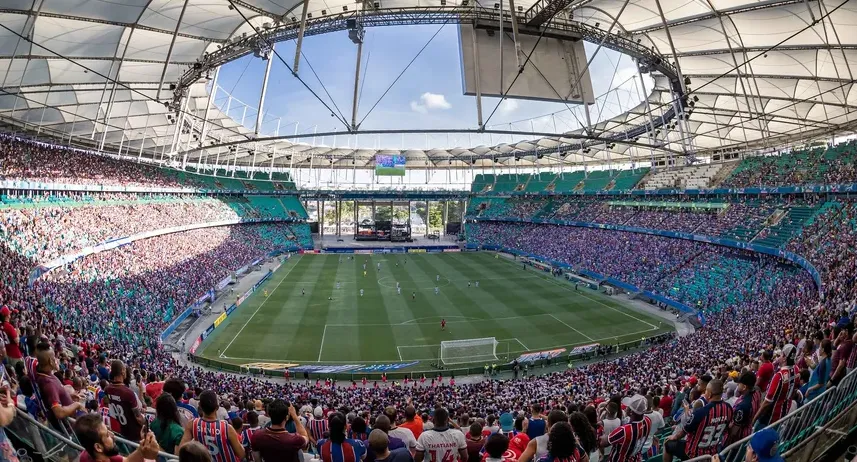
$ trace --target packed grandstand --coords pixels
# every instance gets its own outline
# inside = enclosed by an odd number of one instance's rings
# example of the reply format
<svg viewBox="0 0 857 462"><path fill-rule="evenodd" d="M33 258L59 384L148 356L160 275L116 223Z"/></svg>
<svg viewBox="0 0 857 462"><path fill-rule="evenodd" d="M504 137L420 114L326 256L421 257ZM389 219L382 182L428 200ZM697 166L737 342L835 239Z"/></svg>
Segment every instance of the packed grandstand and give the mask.
<svg viewBox="0 0 857 462"><path fill-rule="evenodd" d="M365 462L809 462L857 459L857 88L857 9L854 0L442 0L438 1L260 0L0 0L0 361L0 461Z"/></svg>
<svg viewBox="0 0 857 462"><path fill-rule="evenodd" d="M212 389L229 415L257 422L266 405L278 398L311 409L304 417L310 427L339 409L347 414L354 433L358 416L377 425L379 416L388 415L394 425L412 423L414 412L428 422L435 406L443 405L466 431L474 423L495 431L508 415L563 411L571 420L578 443L592 458L607 457L613 443L598 444L593 435L609 431L619 407L603 406L615 400L625 408L636 393L644 396L643 414L661 416L652 454L663 450L675 415L685 401L709 395L695 383L713 380L725 388L723 400L743 399L738 374L754 371L758 392L766 393L774 362L798 345L799 351L787 359L799 375L786 412L840 383L857 360L852 338L857 262L857 205L848 194L813 192L690 195L668 191L660 195L538 194L562 183L572 190L586 189L590 176L571 179L555 176L479 176L467 211L466 246L535 255L605 279L612 278L698 309L707 322L694 333L617 357L608 356L567 370L522 378L456 383L442 376L430 385L400 378L379 388L376 375L362 386L321 376L287 382L202 368L163 348L159 335L179 313L224 276L272 252L314 249L303 205L295 196L270 196L254 187L246 194L13 191L9 187L1 197L2 297L7 363L16 367L20 409L56 425L56 404L43 375L55 373L80 396L87 407L63 415L80 417L86 408L99 413L98 398L114 376L108 367L127 367L130 384L143 390L144 411L162 420L160 386L184 403L199 403L201 392ZM3 181L44 181L59 178L64 184L217 189L222 181L138 165L55 146L6 137L0 149ZM852 183L854 171L837 167L835 177L826 176L830 166L855 152L853 142L820 150L738 162L722 182L731 187L791 184L797 178ZM34 267L120 236L136 235L150 230L231 221L233 226L194 229L137 240L112 250L90 254L34 278ZM604 172L605 177L634 177L628 188L642 188L656 176L651 172ZM768 254L713 243L698 236L727 239L776 250ZM786 253L803 256L820 280L788 258ZM763 163L774 165L763 178L743 173ZM692 169L672 170L681 181L697 180ZM735 433L729 442L750 434L752 419ZM693 235L695 240L662 236L657 230ZM129 439L137 440L124 425L112 427ZM832 355L830 368L818 370L820 351L822 362ZM72 404L62 392L60 410ZM471 437L481 442L481 428Z"/></svg>

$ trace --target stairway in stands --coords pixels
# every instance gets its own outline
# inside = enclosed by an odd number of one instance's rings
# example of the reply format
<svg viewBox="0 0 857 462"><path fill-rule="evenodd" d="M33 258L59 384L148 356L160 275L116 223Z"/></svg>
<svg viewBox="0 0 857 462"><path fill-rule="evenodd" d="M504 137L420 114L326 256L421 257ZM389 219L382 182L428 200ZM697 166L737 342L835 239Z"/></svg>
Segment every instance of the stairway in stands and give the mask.
<svg viewBox="0 0 857 462"><path fill-rule="evenodd" d="M785 214L777 224L769 228L757 238L752 241L752 243L769 247L778 248L782 246L802 229L816 213L820 208L817 206L802 206L800 207L790 207Z"/></svg>

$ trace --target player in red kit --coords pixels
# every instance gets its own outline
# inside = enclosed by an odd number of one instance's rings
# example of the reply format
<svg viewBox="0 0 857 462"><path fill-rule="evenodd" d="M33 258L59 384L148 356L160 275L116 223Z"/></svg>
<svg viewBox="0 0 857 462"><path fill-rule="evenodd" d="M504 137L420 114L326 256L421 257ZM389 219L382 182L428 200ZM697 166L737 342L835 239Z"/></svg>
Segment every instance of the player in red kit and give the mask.
<svg viewBox="0 0 857 462"><path fill-rule="evenodd" d="M442 319L441 322L441 329L444 330L445 330L446 323L445 319Z"/></svg>

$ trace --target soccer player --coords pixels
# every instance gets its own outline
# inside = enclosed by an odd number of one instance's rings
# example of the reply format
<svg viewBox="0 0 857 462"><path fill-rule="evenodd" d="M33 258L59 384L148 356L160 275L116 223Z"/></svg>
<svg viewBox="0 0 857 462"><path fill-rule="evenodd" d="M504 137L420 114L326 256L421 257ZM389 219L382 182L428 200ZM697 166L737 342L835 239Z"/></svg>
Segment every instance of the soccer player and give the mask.
<svg viewBox="0 0 857 462"><path fill-rule="evenodd" d="M367 276L367 272L365 269L363 272L363 277L365 278Z"/></svg>
<svg viewBox="0 0 857 462"><path fill-rule="evenodd" d="M204 445L210 452L214 462L237 462L245 458L245 451L234 428L224 420L218 420L217 413L219 406L217 395L211 389L202 393L199 398L199 410L202 417L191 420L186 424L180 447L189 441L194 440Z"/></svg>
<svg viewBox="0 0 857 462"><path fill-rule="evenodd" d="M435 285L434 291L437 296L439 293L439 288L436 286Z"/></svg>
<svg viewBox="0 0 857 462"><path fill-rule="evenodd" d="M437 274L436 277L436 281L439 282L440 278L439 274Z"/></svg>
<svg viewBox="0 0 857 462"><path fill-rule="evenodd" d="M401 288L397 286L397 295L401 295Z"/></svg>
<svg viewBox="0 0 857 462"><path fill-rule="evenodd" d="M468 287L471 287L471 281L468 281Z"/></svg>
<svg viewBox="0 0 857 462"><path fill-rule="evenodd" d="M716 454L720 445L727 435L726 430L733 417L733 408L722 399L724 385L721 380L713 380L708 383L706 390L707 404L692 411L689 406L685 405L685 413L693 412L691 419L669 437L664 446L663 462L672 462L674 457L684 460L701 456ZM686 441L681 441L681 437L687 435Z"/></svg>
<svg viewBox="0 0 857 462"><path fill-rule="evenodd" d="M377 270L379 270L380 272L381 268L381 264L379 261L377 264Z"/></svg>
<svg viewBox="0 0 857 462"><path fill-rule="evenodd" d="M264 291L264 296L267 297L268 297L269 293L268 295L268 291L266 288Z"/></svg>
<svg viewBox="0 0 857 462"><path fill-rule="evenodd" d="M450 423L454 424L449 418L448 412L444 407L435 408L432 420L434 425L432 429L422 432L416 443L416 452L414 458L415 462L457 462L467 459L467 446L463 432L454 429L450 432Z"/></svg>
<svg viewBox="0 0 857 462"><path fill-rule="evenodd" d="M795 362L797 350L793 344L786 344L782 349L778 362L780 366L778 371L774 373L768 386L764 398L753 420L754 422L758 421L762 425L775 422L786 415L791 404L792 397L799 386L799 373L795 366Z"/></svg>
<svg viewBox="0 0 857 462"><path fill-rule="evenodd" d="M442 318L441 322L441 326L442 330L445 330L446 323L445 318Z"/></svg>
<svg viewBox="0 0 857 462"><path fill-rule="evenodd" d="M360 289L360 296L362 297L364 294L364 289Z"/></svg>
<svg viewBox="0 0 857 462"><path fill-rule="evenodd" d="M396 282L396 288L399 289L400 287L400 283L398 282Z"/></svg>
<svg viewBox="0 0 857 462"><path fill-rule="evenodd" d="M341 285L339 281L337 281L336 286L337 291L339 288L340 290Z"/></svg>
<svg viewBox="0 0 857 462"><path fill-rule="evenodd" d="M364 272L366 269L366 265L364 262L363 267Z"/></svg>
<svg viewBox="0 0 857 462"><path fill-rule="evenodd" d="M477 287L478 289L479 285L479 281L477 281L479 280L475 281L475 287Z"/></svg>
<svg viewBox="0 0 857 462"><path fill-rule="evenodd" d="M416 295L415 291L413 292L412 293L412 300L415 300Z"/></svg>
<svg viewBox="0 0 857 462"><path fill-rule="evenodd" d="M301 293L303 297L305 294L305 289L303 288L301 288Z"/></svg>

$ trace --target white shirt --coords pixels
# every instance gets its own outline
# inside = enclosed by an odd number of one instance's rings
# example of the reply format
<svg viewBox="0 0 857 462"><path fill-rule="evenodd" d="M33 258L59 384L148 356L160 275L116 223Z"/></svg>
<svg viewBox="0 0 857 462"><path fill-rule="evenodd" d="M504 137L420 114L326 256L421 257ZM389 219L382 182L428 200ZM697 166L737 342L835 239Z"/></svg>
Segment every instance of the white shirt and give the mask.
<svg viewBox="0 0 857 462"><path fill-rule="evenodd" d="M389 430L389 436L397 437L403 441L408 449L412 451L416 448L417 441L412 431L408 428L401 427L397 427Z"/></svg>
<svg viewBox="0 0 857 462"><path fill-rule="evenodd" d="M612 431L621 426L621 420L618 418L609 419L611 418L606 418L602 420L603 424L603 435L609 435ZM607 446L603 448L605 456L609 455L612 450L612 446Z"/></svg>
<svg viewBox="0 0 857 462"><path fill-rule="evenodd" d="M641 452L645 458L647 454L653 443L653 439L658 432L665 426L664 420L660 413L656 412L651 412L644 415L649 417L652 423L649 434L643 447Z"/></svg>
<svg viewBox="0 0 857 462"><path fill-rule="evenodd" d="M431 430L423 432L417 441L416 448L417 451L425 451L427 462L455 462L459 460L459 450L466 449L467 446L464 434L460 431L452 429L448 429L441 431Z"/></svg>

